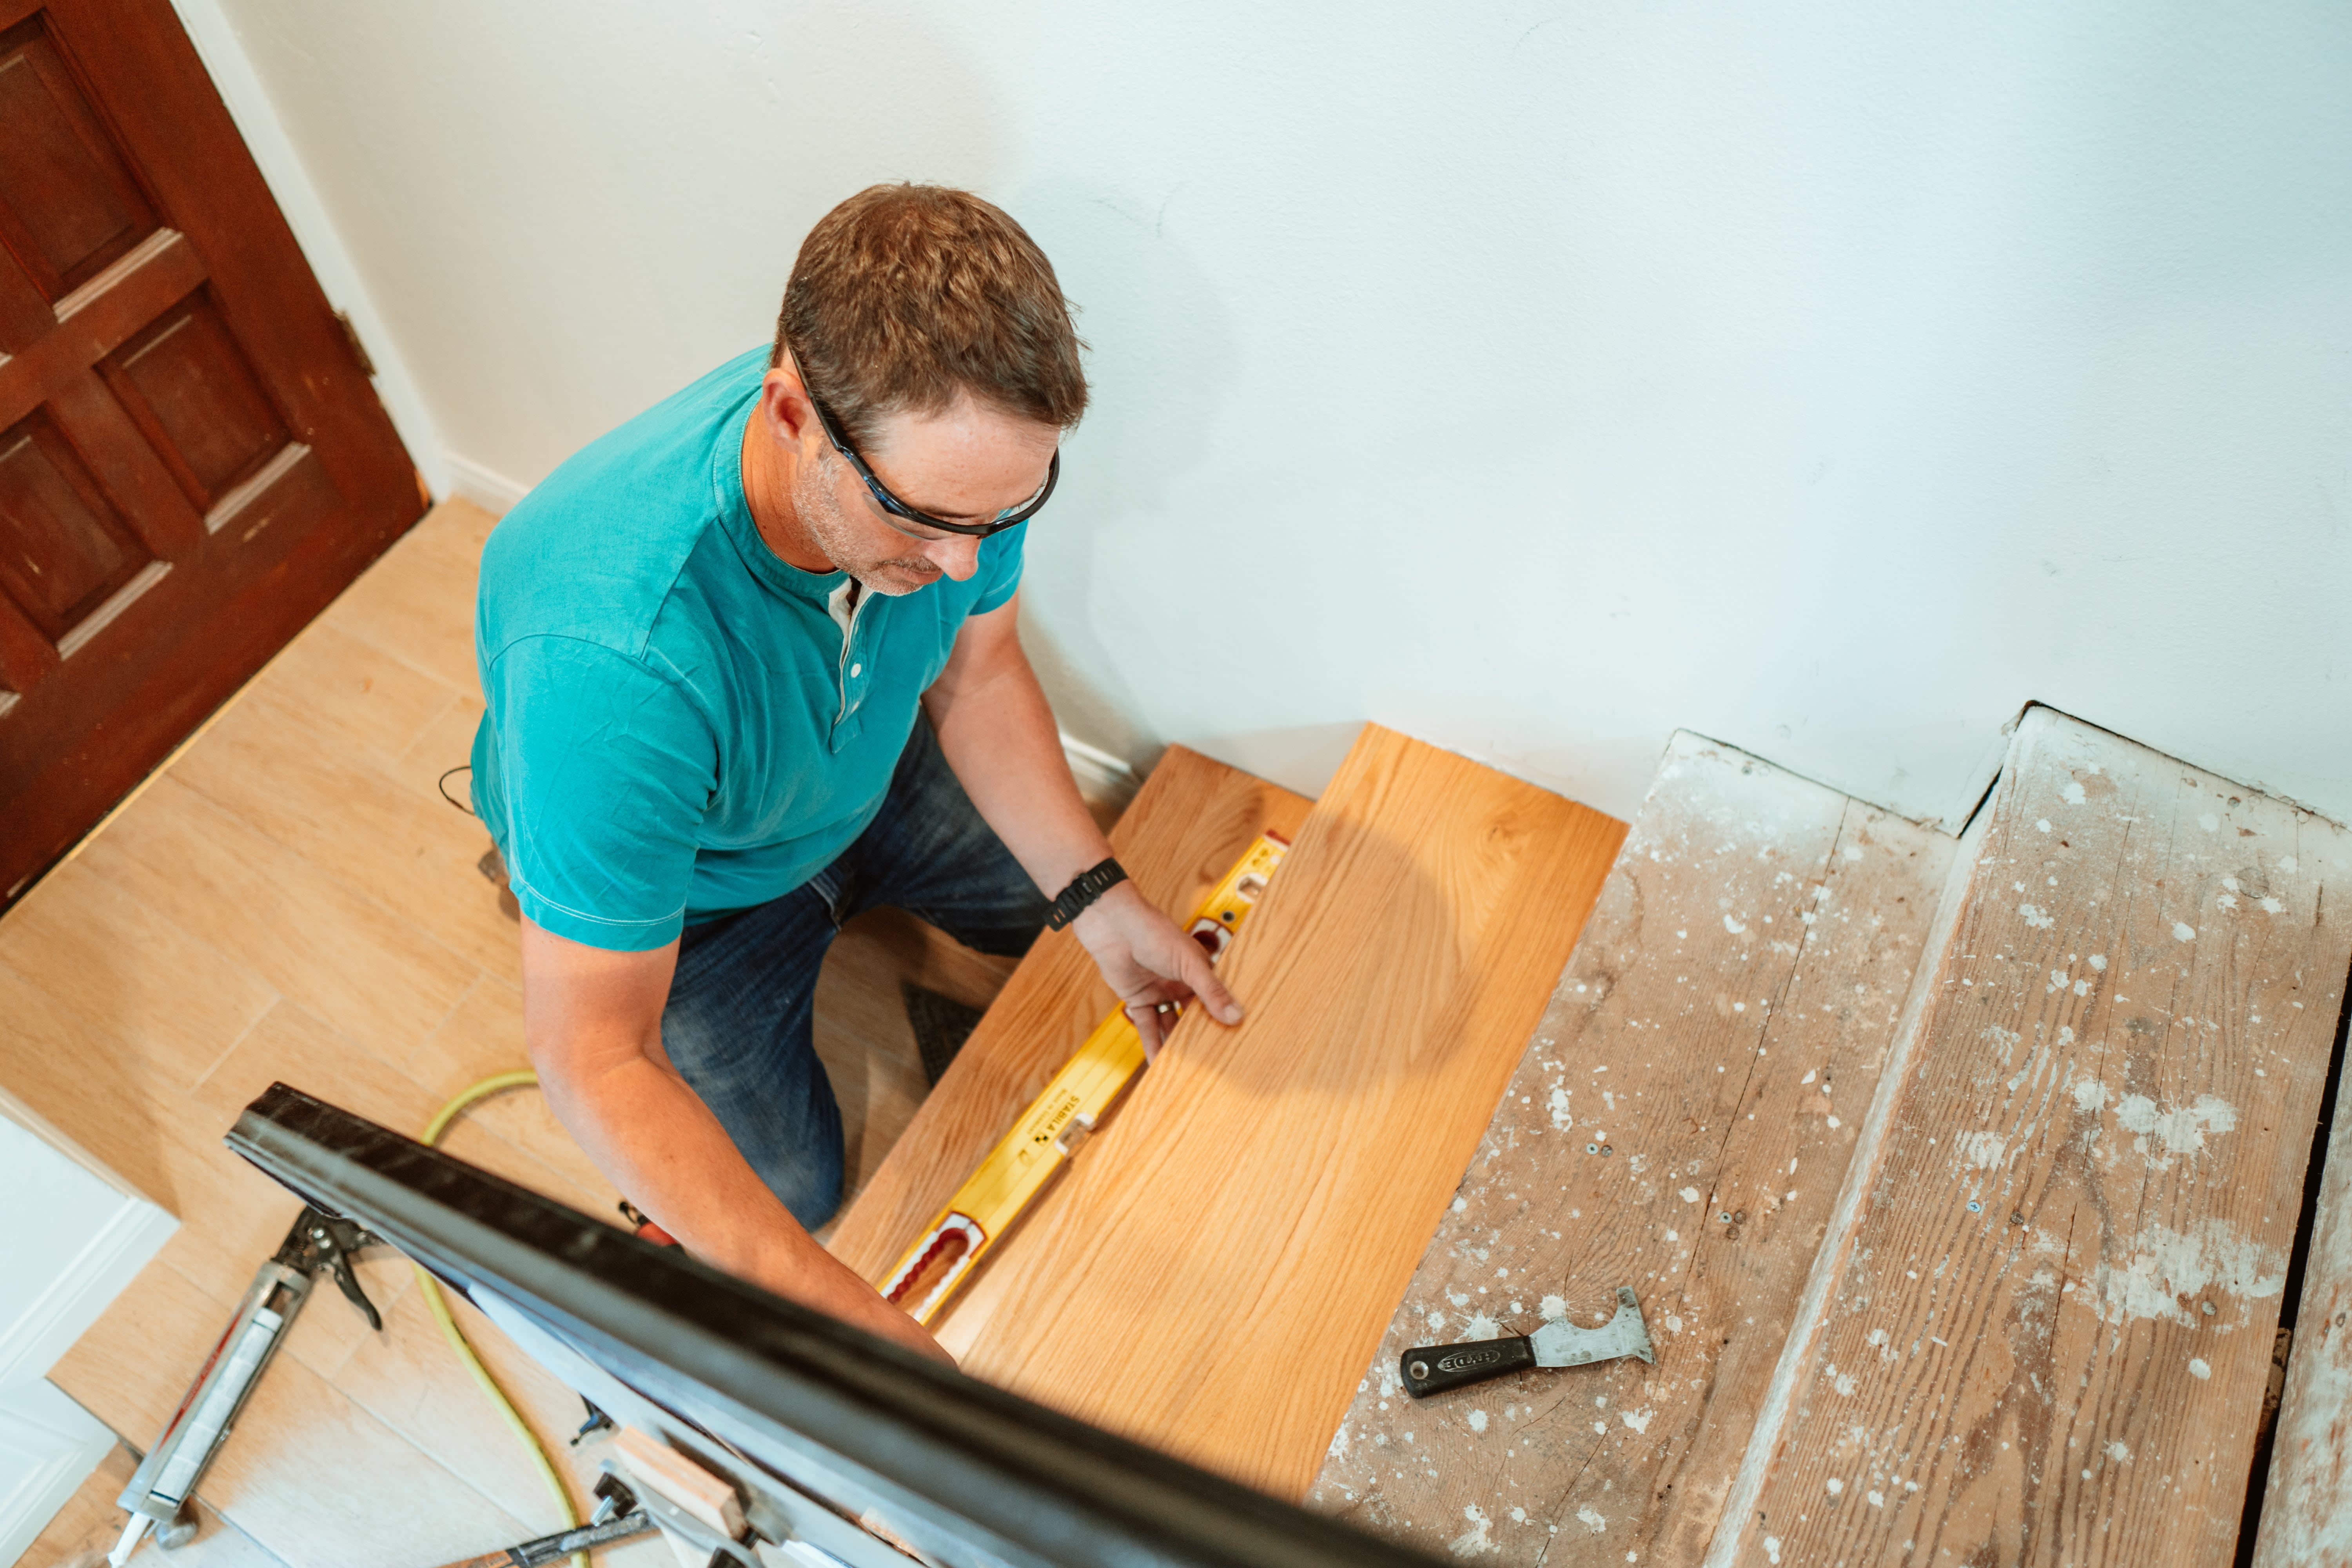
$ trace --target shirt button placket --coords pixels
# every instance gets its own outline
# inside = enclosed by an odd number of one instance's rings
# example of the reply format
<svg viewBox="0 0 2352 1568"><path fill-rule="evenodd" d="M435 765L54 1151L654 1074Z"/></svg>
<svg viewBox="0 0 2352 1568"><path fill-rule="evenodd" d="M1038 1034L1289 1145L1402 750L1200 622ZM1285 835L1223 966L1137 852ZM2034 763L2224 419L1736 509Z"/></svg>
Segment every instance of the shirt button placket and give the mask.
<svg viewBox="0 0 2352 1568"><path fill-rule="evenodd" d="M870 616L872 606L867 606L867 614L854 617L850 628L850 658L845 680L845 707L833 730L830 748L836 753L857 737L863 728L858 714L862 705L866 682L863 659L856 655L857 637Z"/></svg>

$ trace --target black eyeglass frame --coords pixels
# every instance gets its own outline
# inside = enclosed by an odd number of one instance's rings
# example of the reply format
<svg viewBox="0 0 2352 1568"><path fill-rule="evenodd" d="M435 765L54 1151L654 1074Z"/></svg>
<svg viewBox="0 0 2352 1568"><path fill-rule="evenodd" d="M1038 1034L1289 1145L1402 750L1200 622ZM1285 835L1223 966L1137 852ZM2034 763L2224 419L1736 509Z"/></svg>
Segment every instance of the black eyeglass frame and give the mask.
<svg viewBox="0 0 2352 1568"><path fill-rule="evenodd" d="M940 519L911 507L894 495L877 477L849 442L819 397L803 384L803 390L830 443L860 478L875 500L887 513L924 526L963 536L985 538L1023 523L1034 515L1049 500L1058 480L1058 447L1050 460L1048 474L1041 490L1015 513L979 524L959 523Z"/></svg>

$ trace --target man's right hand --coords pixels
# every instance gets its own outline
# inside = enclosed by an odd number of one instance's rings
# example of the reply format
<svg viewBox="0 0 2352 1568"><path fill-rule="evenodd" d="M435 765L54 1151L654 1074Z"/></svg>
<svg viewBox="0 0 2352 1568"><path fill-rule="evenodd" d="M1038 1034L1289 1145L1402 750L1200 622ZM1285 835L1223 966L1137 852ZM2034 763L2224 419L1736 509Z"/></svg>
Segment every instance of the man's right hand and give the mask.
<svg viewBox="0 0 2352 1568"><path fill-rule="evenodd" d="M955 1362L927 1331L827 1252L761 1180L710 1110L670 1064L660 1042L660 1018L676 965L677 943L645 952L609 952L548 932L525 918L521 943L526 1041L550 1109L607 1178L695 1257L764 1288L951 1366Z"/></svg>

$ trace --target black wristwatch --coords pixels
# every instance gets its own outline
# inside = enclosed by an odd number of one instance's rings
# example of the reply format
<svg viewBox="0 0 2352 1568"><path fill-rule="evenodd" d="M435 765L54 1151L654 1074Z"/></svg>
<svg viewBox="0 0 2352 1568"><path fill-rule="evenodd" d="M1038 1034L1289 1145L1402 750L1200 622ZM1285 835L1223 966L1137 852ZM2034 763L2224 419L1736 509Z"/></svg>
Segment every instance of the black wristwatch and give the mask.
<svg viewBox="0 0 2352 1568"><path fill-rule="evenodd" d="M1115 858L1107 858L1076 877L1055 899L1046 916L1046 926L1057 931L1065 928L1110 888L1127 879L1127 873Z"/></svg>

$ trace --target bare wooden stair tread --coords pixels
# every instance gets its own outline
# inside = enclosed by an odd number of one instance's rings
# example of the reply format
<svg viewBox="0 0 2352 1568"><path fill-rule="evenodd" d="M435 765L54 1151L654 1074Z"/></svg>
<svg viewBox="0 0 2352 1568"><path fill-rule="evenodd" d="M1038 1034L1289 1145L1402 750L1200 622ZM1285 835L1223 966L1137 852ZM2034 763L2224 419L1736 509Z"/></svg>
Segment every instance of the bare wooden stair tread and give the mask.
<svg viewBox="0 0 2352 1568"><path fill-rule="evenodd" d="M1675 736L1581 939L1331 1445L1311 1502L1410 1543L1511 1563L1691 1561L1703 1549L1764 1396L1916 969L1954 842L1709 741ZM1640 1294L1659 1363L1528 1374L1414 1403L1398 1385L1396 1359L1412 1345L1528 1331L1550 1317L1605 1321L1621 1283Z"/></svg>
<svg viewBox="0 0 2352 1568"><path fill-rule="evenodd" d="M1990 802L1958 846L1695 738L1677 738L1570 968L1333 1442L1310 1500L1423 1546L1507 1563L1945 1562L2227 1562L2238 1541L2313 1137L2352 949L2342 910L2352 847L2336 826L2045 709L2028 710ZM2347 1352L2334 1315L2352 1300L2352 1153L2327 1173L2263 1534L2265 1563L2345 1559ZM1618 1282L1641 1291L1659 1363L1528 1374L1411 1404L1394 1384L1400 1349L1568 1313L1593 1322Z"/></svg>
<svg viewBox="0 0 2352 1568"><path fill-rule="evenodd" d="M1990 804L1971 833L1953 932L1921 979L1919 1024L1874 1115L1874 1149L1823 1256L1820 1309L1791 1342L1782 1394L1765 1414L1712 1561L1864 1561L1903 1552L2000 1562L2230 1562L2239 1534L2307 1163L2352 946L2342 909L2352 865L2346 832L2300 810L2042 708L2025 715Z"/></svg>

